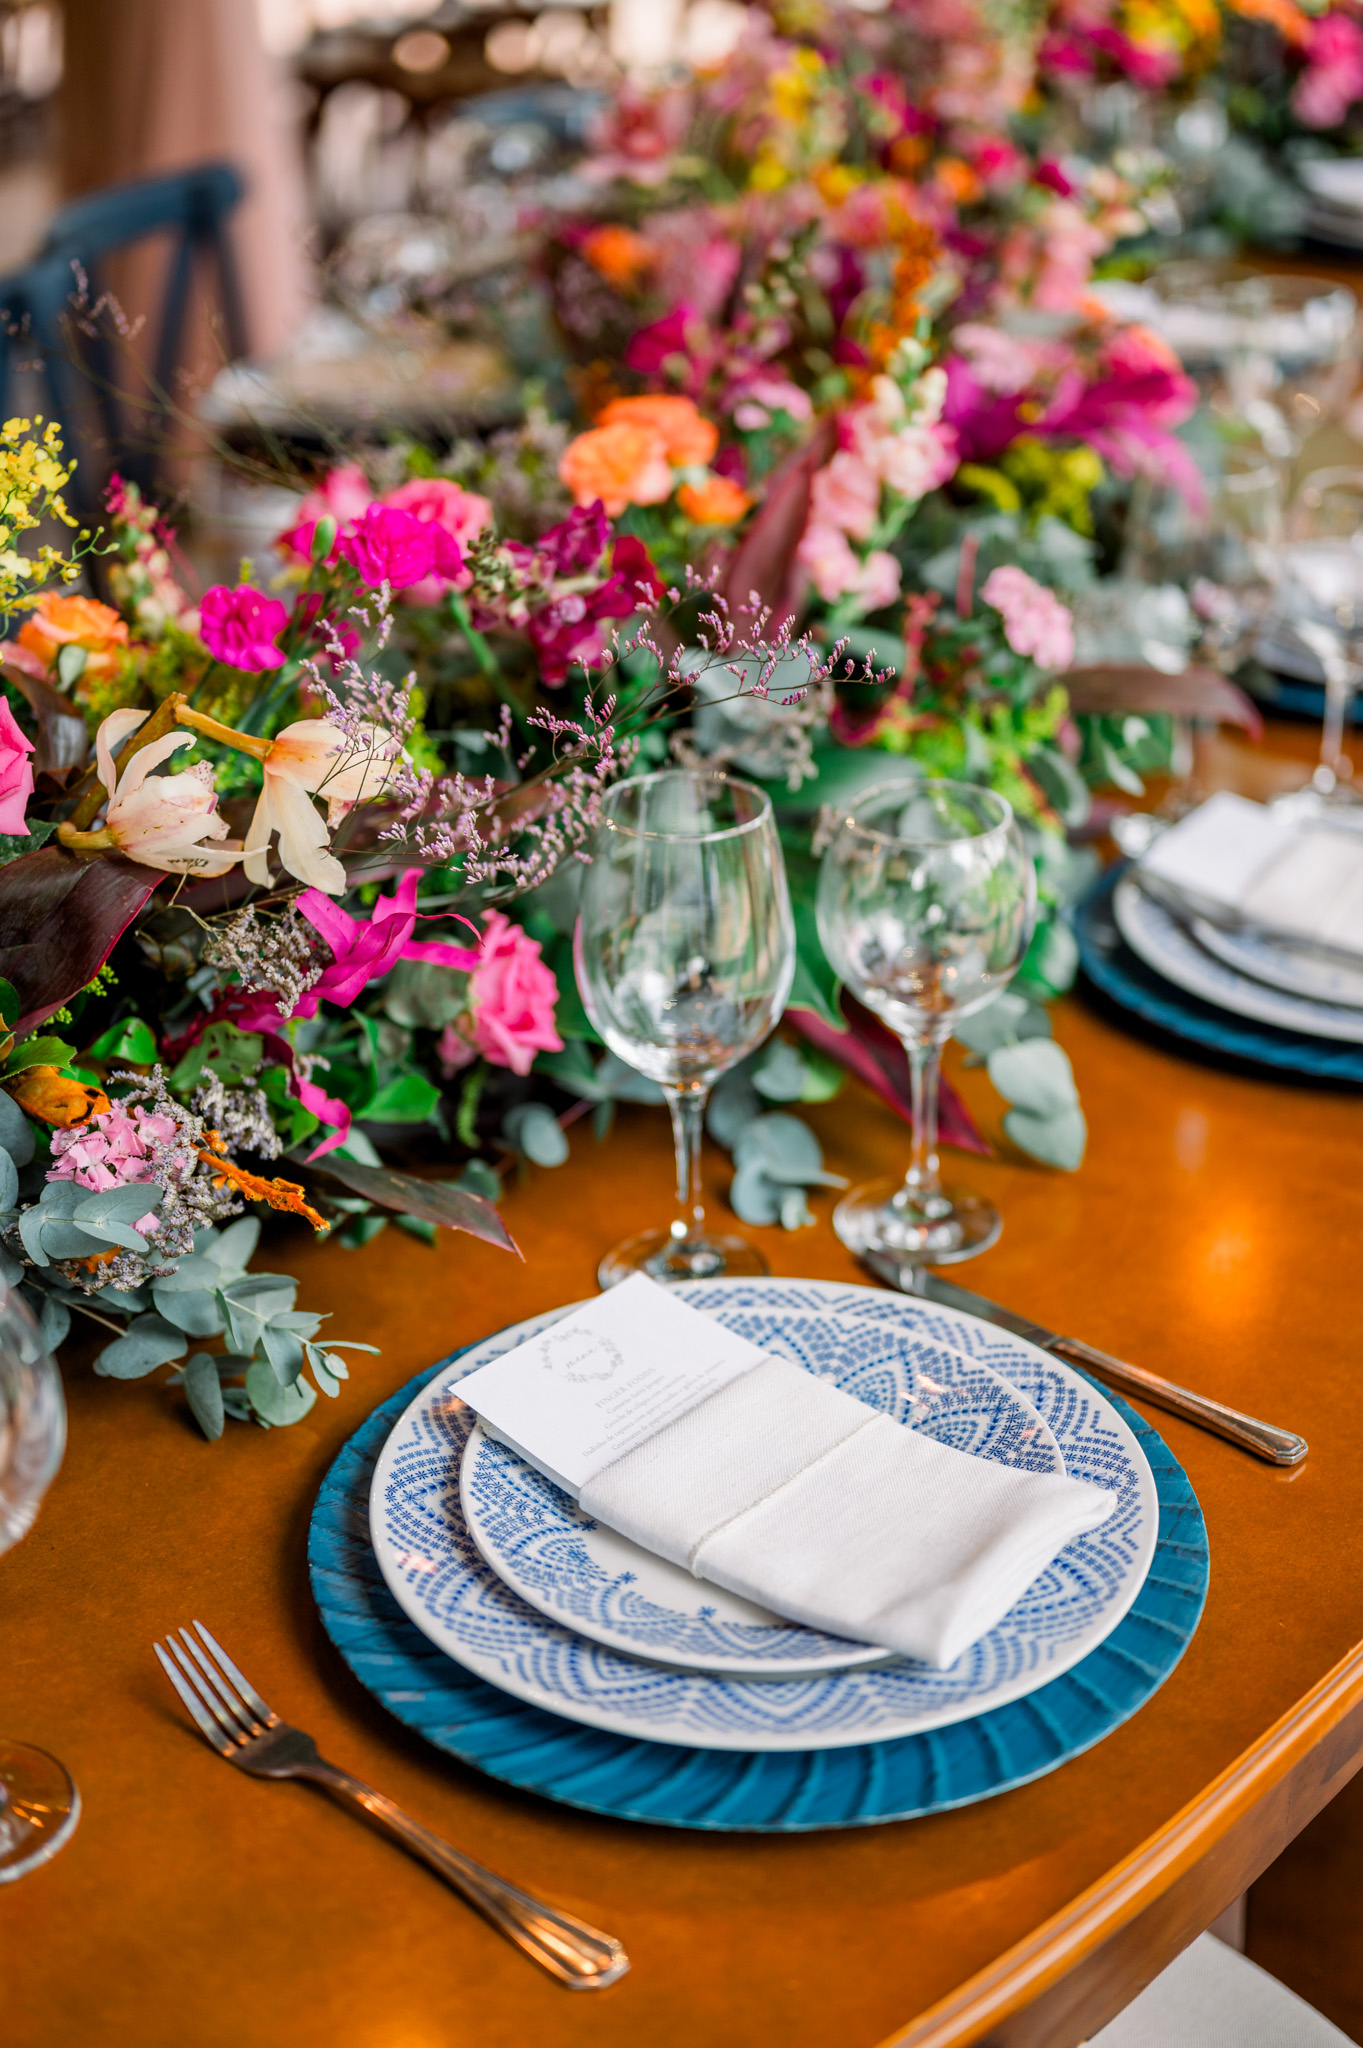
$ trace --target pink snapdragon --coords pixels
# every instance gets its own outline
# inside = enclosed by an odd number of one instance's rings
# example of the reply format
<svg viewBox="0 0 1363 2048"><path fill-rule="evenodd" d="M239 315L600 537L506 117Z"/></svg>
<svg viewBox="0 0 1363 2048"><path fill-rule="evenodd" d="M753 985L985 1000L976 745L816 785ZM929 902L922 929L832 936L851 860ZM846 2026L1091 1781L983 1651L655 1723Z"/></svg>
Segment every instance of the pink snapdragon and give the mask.
<svg viewBox="0 0 1363 2048"><path fill-rule="evenodd" d="M831 604L848 597L858 597L863 611L879 610L897 598L900 588L900 567L894 556L884 549L871 549L863 559L852 548L845 533L829 524L813 520L803 534L796 556L822 598Z"/></svg>
<svg viewBox="0 0 1363 2048"><path fill-rule="evenodd" d="M555 1028L554 1015L558 991L555 976L542 959L540 944L502 913L493 909L485 914L482 944L469 978L469 1013L443 1031L438 1050L447 1077L481 1054L493 1065L508 1068L520 1076L528 1075L537 1051L562 1051L564 1043Z"/></svg>
<svg viewBox="0 0 1363 2048"><path fill-rule="evenodd" d="M26 804L34 792L34 780L29 757L34 752L34 743L27 738L17 723L6 700L0 695L0 833L19 835L30 834L25 819Z"/></svg>
<svg viewBox="0 0 1363 2048"><path fill-rule="evenodd" d="M257 674L280 667L286 657L276 641L289 622L286 605L245 583L235 588L215 585L205 592L200 609L200 636L211 657L229 667Z"/></svg>
<svg viewBox="0 0 1363 2048"><path fill-rule="evenodd" d="M1032 658L1043 670L1062 671L1072 664L1075 648L1072 615L1054 594L1015 565L1003 565L993 570L981 588L980 597L1002 615L1006 640L1016 653Z"/></svg>
<svg viewBox="0 0 1363 2048"><path fill-rule="evenodd" d="M339 554L355 569L361 580L371 589L386 585L395 590L405 590L434 576L452 582L463 572L463 553L442 525L391 505L374 503L338 542Z"/></svg>

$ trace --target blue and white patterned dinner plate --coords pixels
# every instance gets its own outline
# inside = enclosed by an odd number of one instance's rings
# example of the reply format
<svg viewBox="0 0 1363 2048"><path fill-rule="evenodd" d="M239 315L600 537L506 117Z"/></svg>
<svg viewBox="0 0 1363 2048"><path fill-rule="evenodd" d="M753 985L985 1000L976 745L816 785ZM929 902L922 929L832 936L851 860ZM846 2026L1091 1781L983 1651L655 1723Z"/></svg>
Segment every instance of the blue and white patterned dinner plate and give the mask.
<svg viewBox="0 0 1363 2048"><path fill-rule="evenodd" d="M891 1660L885 1649L804 1628L694 1576L583 1514L574 1501L528 1463L475 1425L460 1465L460 1499L465 1522L480 1551L500 1577L537 1610L597 1642L675 1667L718 1672L735 1677L791 1677ZM1030 1403L989 1367L928 1338L807 1309L786 1314L729 1304L716 1310L718 1321L941 1443L1020 1469L1049 1474L1065 1470L1057 1442Z"/></svg>
<svg viewBox="0 0 1363 2048"><path fill-rule="evenodd" d="M1287 1031L1363 1045L1363 1012L1351 1005L1324 1002L1308 996L1268 986L1206 950L1183 924L1164 906L1148 897L1128 875L1118 882L1112 900L1113 916L1122 937L1143 962L1181 989L1234 1014Z"/></svg>
<svg viewBox="0 0 1363 2048"><path fill-rule="evenodd" d="M459 1501L458 1471L474 1418L457 1396L461 1377L556 1319L533 1318L466 1352L433 1378L400 1416L376 1461L370 1492L370 1530L377 1564L400 1607L432 1643L505 1694L598 1730L688 1749L809 1752L881 1743L975 1718L1045 1687L1097 1648L1132 1607L1148 1571L1158 1535L1159 1504L1152 1472L1131 1428L1090 1381L1023 1341L991 1330L992 1349L952 1342L948 1331L971 1321L897 1297L884 1297L899 1326L983 1359L1026 1396L1051 1431L1070 1474L1112 1488L1119 1500L1107 1522L1066 1548L1001 1622L945 1672L909 1660L794 1679L745 1679L669 1669L597 1644L530 1608L486 1563L468 1531ZM765 1315L847 1313L893 1331L871 1292L812 1281L718 1281L687 1284L682 1295L700 1309L745 1317L750 1335Z"/></svg>
<svg viewBox="0 0 1363 2048"><path fill-rule="evenodd" d="M1194 919L1190 929L1200 945L1235 971L1257 983L1328 1004L1363 1011L1363 961L1357 966L1321 957L1250 930L1224 931L1203 919Z"/></svg>

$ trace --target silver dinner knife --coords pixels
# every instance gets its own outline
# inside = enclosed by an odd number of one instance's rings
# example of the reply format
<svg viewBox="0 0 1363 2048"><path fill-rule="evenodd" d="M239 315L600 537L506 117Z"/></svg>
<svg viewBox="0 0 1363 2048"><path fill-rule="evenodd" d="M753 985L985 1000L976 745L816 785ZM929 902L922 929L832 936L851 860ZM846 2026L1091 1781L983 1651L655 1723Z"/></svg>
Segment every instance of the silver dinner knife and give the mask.
<svg viewBox="0 0 1363 2048"><path fill-rule="evenodd" d="M1307 1457L1308 1445L1300 1435L1270 1425L1072 1338L1056 1335L1033 1321L938 1276L922 1267L903 1263L884 1253L862 1253L865 1263L882 1279L901 1291L971 1315L995 1325L1085 1369L1115 1389L1142 1399L1224 1438L1277 1466L1295 1466Z"/></svg>

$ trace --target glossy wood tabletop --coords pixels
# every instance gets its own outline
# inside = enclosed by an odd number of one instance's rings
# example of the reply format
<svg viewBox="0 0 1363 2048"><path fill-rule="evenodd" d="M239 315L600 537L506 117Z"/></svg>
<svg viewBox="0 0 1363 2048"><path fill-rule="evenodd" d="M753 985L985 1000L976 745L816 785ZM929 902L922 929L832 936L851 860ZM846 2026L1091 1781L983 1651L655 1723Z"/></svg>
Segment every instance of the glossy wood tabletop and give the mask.
<svg viewBox="0 0 1363 2048"><path fill-rule="evenodd" d="M528 2048L732 2048L767 2040L792 2048L1024 2041L1065 2048L1095 2029L1239 1891L1352 1772L1363 1750L1363 1436L1356 1311L1363 1226L1363 1096L1223 1069L1121 1028L1079 997L1056 1012L1092 1131L1083 1169L1066 1177L1023 1162L998 1135L1002 1105L981 1071L957 1078L998 1156L948 1162L998 1201L1007 1222L1001 1244L960 1277L1039 1319L1308 1436L1305 1467L1279 1472L1169 1417L1152 1416L1192 1478L1210 1525L1213 1578L1203 1625L1171 1680L1123 1729L1043 1780L959 1812L884 1827L781 1838L706 1836L611 1822L513 1792L442 1756L396 1725L356 1684L322 1634L304 1571L308 1515L328 1464L375 1403L443 1353L520 1317L590 1293L600 1250L668 1210L669 1149L661 1112L626 1110L605 1146L579 1123L565 1169L533 1173L504 1204L525 1262L457 1237L432 1250L392 1228L359 1253L288 1238L270 1248L302 1275L302 1305L334 1311L333 1334L382 1344L341 1395L287 1431L232 1426L217 1446L199 1440L174 1393L69 1369L70 1450L34 1531L0 1562L0 1732L49 1747L73 1770L85 1802L79 1831L52 1864L0 1891L0 2037L8 2048ZM538 1973L423 1869L309 1788L244 1780L195 1736L150 1654L152 1637L193 1616L204 1618L279 1711L315 1735L324 1754L373 1782L476 1857L622 1937L633 1972L604 1994L568 1994ZM903 1163L905 1128L852 1084L812 1115L834 1170L859 1178ZM777 1273L863 1278L832 1234L824 1198L815 1230L756 1232ZM713 1153L707 1162L718 1207L728 1170Z"/></svg>

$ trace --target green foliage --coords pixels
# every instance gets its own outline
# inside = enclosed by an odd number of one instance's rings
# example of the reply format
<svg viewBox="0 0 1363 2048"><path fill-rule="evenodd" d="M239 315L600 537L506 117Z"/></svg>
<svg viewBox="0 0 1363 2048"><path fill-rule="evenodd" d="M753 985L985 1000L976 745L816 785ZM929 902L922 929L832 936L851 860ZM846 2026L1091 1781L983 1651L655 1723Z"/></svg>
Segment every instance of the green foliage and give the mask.
<svg viewBox="0 0 1363 2048"><path fill-rule="evenodd" d="M822 1100L837 1090L829 1087L831 1063L811 1049L776 1039L721 1077L710 1096L705 1123L711 1138L733 1153L735 1172L728 1199L741 1220L754 1224L780 1224L792 1230L815 1223L805 1195L811 1187L844 1187L846 1182L824 1170L821 1146L814 1132L796 1116L766 1108L770 1101Z"/></svg>
<svg viewBox="0 0 1363 2048"><path fill-rule="evenodd" d="M1050 1023L1045 1011L1016 992L1005 991L977 1013L957 1024L954 1035L977 1061L983 1058L992 1084L1011 1106L1002 1121L1007 1136L1023 1151L1049 1165L1073 1172L1082 1163L1088 1135L1069 1059L1050 1036Z"/></svg>

